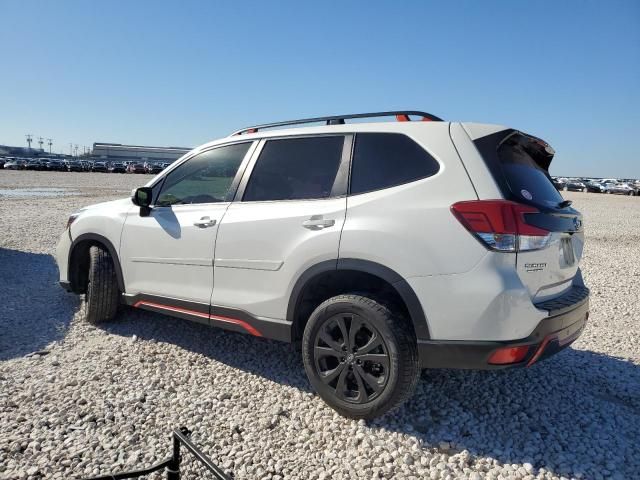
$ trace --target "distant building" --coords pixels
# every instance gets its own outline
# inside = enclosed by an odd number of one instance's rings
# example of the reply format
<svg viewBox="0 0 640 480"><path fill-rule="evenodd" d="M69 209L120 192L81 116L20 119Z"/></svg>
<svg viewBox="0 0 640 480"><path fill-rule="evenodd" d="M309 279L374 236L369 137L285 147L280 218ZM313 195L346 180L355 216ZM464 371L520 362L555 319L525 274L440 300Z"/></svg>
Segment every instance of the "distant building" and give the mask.
<svg viewBox="0 0 640 480"><path fill-rule="evenodd" d="M191 148L177 147L159 147L132 145L127 145L112 143L94 143L91 158L94 160L99 160L113 162L172 162L191 150Z"/></svg>
<svg viewBox="0 0 640 480"><path fill-rule="evenodd" d="M0 157L17 157L21 158L38 157L52 157L57 156L54 154L49 154L42 149L36 148L32 148L13 146L0 145Z"/></svg>

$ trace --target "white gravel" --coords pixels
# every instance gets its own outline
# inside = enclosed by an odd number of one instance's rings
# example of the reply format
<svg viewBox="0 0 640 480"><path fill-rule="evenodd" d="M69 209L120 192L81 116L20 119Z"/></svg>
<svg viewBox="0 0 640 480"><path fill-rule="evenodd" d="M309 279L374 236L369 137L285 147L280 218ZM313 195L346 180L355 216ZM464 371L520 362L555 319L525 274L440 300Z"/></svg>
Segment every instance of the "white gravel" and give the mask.
<svg viewBox="0 0 640 480"><path fill-rule="evenodd" d="M586 216L587 244L582 267L592 292L590 320L583 336L569 349L530 369L493 372L428 371L410 401L401 409L371 423L352 421L338 416L310 391L298 352L292 346L210 328L142 311L123 310L117 321L100 329L83 324L80 301L57 286L57 270L51 254L68 215L81 206L127 195L133 186L144 184L149 177L130 175L0 171L0 188L67 187L80 195L65 197L22 198L0 196L0 378L0 475L1 479L75 478L150 464L169 454L171 429L184 425L192 429L195 442L220 465L235 472L237 478L263 479L382 478L525 478L639 478L640 462L640 198L577 193L567 195Z"/></svg>

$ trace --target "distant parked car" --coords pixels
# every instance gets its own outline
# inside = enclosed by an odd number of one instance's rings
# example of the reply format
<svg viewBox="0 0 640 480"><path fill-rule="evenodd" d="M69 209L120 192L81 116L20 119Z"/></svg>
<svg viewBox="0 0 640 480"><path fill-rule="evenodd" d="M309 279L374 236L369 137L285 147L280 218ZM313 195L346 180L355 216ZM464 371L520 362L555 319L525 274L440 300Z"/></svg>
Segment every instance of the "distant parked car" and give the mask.
<svg viewBox="0 0 640 480"><path fill-rule="evenodd" d="M52 171L66 171L67 169L66 164L58 160L51 160L47 162L46 166L47 170Z"/></svg>
<svg viewBox="0 0 640 480"><path fill-rule="evenodd" d="M41 164L40 160L34 159L30 159L32 160L27 161L25 167L25 169L30 170L40 170L41 168Z"/></svg>
<svg viewBox="0 0 640 480"><path fill-rule="evenodd" d="M573 191L579 191L586 192L587 190L585 183L575 180L570 180L564 185L564 190Z"/></svg>
<svg viewBox="0 0 640 480"><path fill-rule="evenodd" d="M624 183L605 183L606 190L607 188L606 193L626 195L631 195L631 196L635 195L635 190L628 185Z"/></svg>
<svg viewBox="0 0 640 480"><path fill-rule="evenodd" d="M15 160L8 160L3 166L4 169L13 170L19 170L21 167L19 161Z"/></svg>
<svg viewBox="0 0 640 480"><path fill-rule="evenodd" d="M127 170L128 173L146 173L146 171L144 165L139 163L132 163L128 165Z"/></svg>
<svg viewBox="0 0 640 480"><path fill-rule="evenodd" d="M552 182L556 189L558 190L562 190L565 188L566 184L566 182L561 179L557 178L552 178Z"/></svg>
<svg viewBox="0 0 640 480"><path fill-rule="evenodd" d="M67 170L70 172L74 171L77 172L82 172L83 170L81 162L77 161L72 161L67 163Z"/></svg>
<svg viewBox="0 0 640 480"><path fill-rule="evenodd" d="M163 169L161 165L156 163L150 162L146 162L144 165L146 173L153 174L160 173Z"/></svg>
<svg viewBox="0 0 640 480"><path fill-rule="evenodd" d="M110 173L126 173L126 167L124 163L120 163L118 162L116 163L112 163L108 169Z"/></svg>
<svg viewBox="0 0 640 480"><path fill-rule="evenodd" d="M36 170L41 171L45 171L47 170L47 166L48 160L46 159L39 159L38 161L38 165L36 169Z"/></svg>
<svg viewBox="0 0 640 480"><path fill-rule="evenodd" d="M108 166L106 162L96 162L93 164L92 171L95 172L108 172Z"/></svg>
<svg viewBox="0 0 640 480"><path fill-rule="evenodd" d="M607 190L605 186L598 182L590 182L585 185L587 186L586 187L588 192L597 193L607 193Z"/></svg>

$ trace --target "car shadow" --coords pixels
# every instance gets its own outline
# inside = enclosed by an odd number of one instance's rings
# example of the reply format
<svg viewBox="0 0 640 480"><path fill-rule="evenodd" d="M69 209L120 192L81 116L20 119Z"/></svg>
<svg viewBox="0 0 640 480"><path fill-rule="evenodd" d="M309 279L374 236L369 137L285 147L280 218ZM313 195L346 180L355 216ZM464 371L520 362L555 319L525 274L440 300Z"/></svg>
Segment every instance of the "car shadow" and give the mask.
<svg viewBox="0 0 640 480"><path fill-rule="evenodd" d="M232 367L267 378L278 383L290 385L307 392L312 391L305 375L299 348L291 344L230 331L130 307L122 307L118 320L100 326L110 333L130 337L134 335L141 339L172 344L191 352L200 354ZM238 355L238 351L251 352L250 356Z"/></svg>
<svg viewBox="0 0 640 480"><path fill-rule="evenodd" d="M534 475L542 468L559 475L584 477L586 472L625 472L637 465L635 449L640 442L640 434L628 418L640 416L640 367L624 360L593 352L570 348L530 368L488 371L426 370L414 394L399 410L367 423L370 428L394 431L419 438L425 446L452 455L466 450L470 468L478 457L490 457L503 464L530 464ZM312 391L304 372L299 349L291 345L244 335L143 311L126 310L120 320L105 327L110 333L169 343L278 383L291 386L306 392ZM586 446L594 444L593 438L599 439L599 450L585 452ZM246 356L238 352L252 352Z"/></svg>
<svg viewBox="0 0 640 480"><path fill-rule="evenodd" d="M40 352L49 344L63 337L79 305L78 296L65 293L58 283L58 270L52 255L27 252L0 248L0 279L3 283L3 293L0 305L0 360L6 360L36 352Z"/></svg>

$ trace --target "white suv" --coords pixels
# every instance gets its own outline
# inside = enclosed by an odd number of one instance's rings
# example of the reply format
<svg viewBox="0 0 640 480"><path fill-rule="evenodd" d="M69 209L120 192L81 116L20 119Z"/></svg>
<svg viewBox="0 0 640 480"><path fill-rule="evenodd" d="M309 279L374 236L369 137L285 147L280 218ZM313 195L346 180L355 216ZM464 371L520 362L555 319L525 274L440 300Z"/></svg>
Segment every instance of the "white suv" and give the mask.
<svg viewBox="0 0 640 480"><path fill-rule="evenodd" d="M547 171L554 152L544 141L503 126L446 122L427 113L410 111L336 116L255 126L192 150L128 198L89 207L71 216L56 251L62 286L86 297L88 322L112 320L120 303L215 326L287 342L301 342L305 371L318 394L339 413L355 418L372 418L403 402L413 391L421 368L456 368L483 369L528 366L562 349L578 337L588 319L588 295L578 265L584 242L581 215L556 191ZM345 119L396 116L393 122L345 123ZM325 125L284 129L272 128L321 122Z"/></svg>

